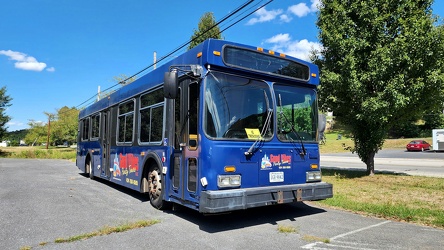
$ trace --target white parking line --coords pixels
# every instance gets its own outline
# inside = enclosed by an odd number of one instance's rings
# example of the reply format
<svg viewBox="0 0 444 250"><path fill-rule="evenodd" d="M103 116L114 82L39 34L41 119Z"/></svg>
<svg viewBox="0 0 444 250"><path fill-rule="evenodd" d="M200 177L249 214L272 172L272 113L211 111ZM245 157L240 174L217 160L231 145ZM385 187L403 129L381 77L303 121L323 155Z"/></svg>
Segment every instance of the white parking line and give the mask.
<svg viewBox="0 0 444 250"><path fill-rule="evenodd" d="M340 238L366 230L383 225L388 223L392 221L383 221L383 222L365 227L341 234L333 237L328 240L333 241L334 241ZM321 244L324 246L329 246L329 244L326 244L322 242L315 242L313 243L312 243L302 246L303 249L317 249L316 246L316 245ZM354 248L353 246L353 249L367 249L365 248Z"/></svg>

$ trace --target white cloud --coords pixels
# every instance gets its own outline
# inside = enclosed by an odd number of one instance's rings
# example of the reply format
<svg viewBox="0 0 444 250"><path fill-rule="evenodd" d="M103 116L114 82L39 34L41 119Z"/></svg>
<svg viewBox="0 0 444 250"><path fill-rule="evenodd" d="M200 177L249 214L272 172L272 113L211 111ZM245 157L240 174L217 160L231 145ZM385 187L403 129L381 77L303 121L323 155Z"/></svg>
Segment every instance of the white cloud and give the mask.
<svg viewBox="0 0 444 250"><path fill-rule="evenodd" d="M287 33L285 34L279 34L270 38L265 40L266 43L272 44L272 50L292 56L298 58L309 61L309 56L311 51L314 50L320 51L322 47L321 43L315 42L311 42L306 39L300 40L292 40L291 36Z"/></svg>
<svg viewBox="0 0 444 250"><path fill-rule="evenodd" d="M306 16L311 13L317 12L319 10L318 7L321 3L320 0L311 0L311 4L310 7L305 3L301 3L288 7L288 12L287 10L288 15L292 14L300 18Z"/></svg>
<svg viewBox="0 0 444 250"><path fill-rule="evenodd" d="M280 9L267 11L265 7L264 7L259 9L253 14L257 17L255 17L251 19L247 22L247 25L253 25L257 23L261 23L266 22L273 20L284 11Z"/></svg>
<svg viewBox="0 0 444 250"><path fill-rule="evenodd" d="M321 1L319 0L311 0L312 3L310 8L312 12L314 12L318 11L321 4Z"/></svg>
<svg viewBox="0 0 444 250"><path fill-rule="evenodd" d="M311 0L311 5L309 6L305 3L301 3L290 6L284 14L282 9L272 10L268 11L265 7L259 9L254 13L255 17L251 18L247 23L247 25L253 25L257 23L261 23L270 21L276 19L277 16L279 16L280 21L286 23L290 22L293 19L292 14L300 18L304 17L311 13L318 11L318 6L320 6L321 2L320 0Z"/></svg>
<svg viewBox="0 0 444 250"><path fill-rule="evenodd" d="M55 68L54 67L50 67L46 69L48 72L55 72Z"/></svg>
<svg viewBox="0 0 444 250"><path fill-rule="evenodd" d="M287 23L291 21L292 20L292 16L291 18L290 16L286 14L282 14L280 17L280 20L283 22Z"/></svg>
<svg viewBox="0 0 444 250"><path fill-rule="evenodd" d="M288 8L288 11L293 14L297 16L298 17L303 17L307 15L311 12L310 8L304 3L298 3L300 4L293 5Z"/></svg>
<svg viewBox="0 0 444 250"><path fill-rule="evenodd" d="M45 64L47 63L39 62L33 57L21 52L19 52L8 50L0 50L0 55L4 55L9 57L10 60L16 61L15 64L15 68L22 69L22 70L41 71L45 69L47 65Z"/></svg>
<svg viewBox="0 0 444 250"><path fill-rule="evenodd" d="M14 131L23 129L28 128L28 125L26 123L18 121L11 121L7 123L6 122L7 130L10 131Z"/></svg>
<svg viewBox="0 0 444 250"><path fill-rule="evenodd" d="M265 41L267 43L281 44L286 43L291 39L288 33L284 34L281 33L281 34L276 35L270 38Z"/></svg>

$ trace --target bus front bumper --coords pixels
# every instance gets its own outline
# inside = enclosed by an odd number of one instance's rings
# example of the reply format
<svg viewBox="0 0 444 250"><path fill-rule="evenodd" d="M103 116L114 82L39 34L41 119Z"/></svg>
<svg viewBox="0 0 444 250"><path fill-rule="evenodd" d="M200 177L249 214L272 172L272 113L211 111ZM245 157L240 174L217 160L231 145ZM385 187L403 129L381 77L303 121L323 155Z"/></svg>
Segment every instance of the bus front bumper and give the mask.
<svg viewBox="0 0 444 250"><path fill-rule="evenodd" d="M301 201L306 201L321 200L333 197L333 185L325 182L315 182L317 183L312 183L264 187L226 190L210 191L205 191L201 192L199 211L202 213L217 213L263 206Z"/></svg>

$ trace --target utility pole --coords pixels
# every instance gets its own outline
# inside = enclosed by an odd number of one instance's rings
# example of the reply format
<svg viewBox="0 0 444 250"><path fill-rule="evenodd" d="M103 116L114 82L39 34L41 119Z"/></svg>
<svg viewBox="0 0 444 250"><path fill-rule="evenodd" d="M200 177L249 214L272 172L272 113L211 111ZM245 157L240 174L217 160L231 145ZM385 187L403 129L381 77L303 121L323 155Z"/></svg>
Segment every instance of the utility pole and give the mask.
<svg viewBox="0 0 444 250"><path fill-rule="evenodd" d="M156 69L157 58L157 54L155 50L153 54L154 61L153 59L154 65L154 67L152 68Z"/></svg>
<svg viewBox="0 0 444 250"><path fill-rule="evenodd" d="M48 117L48 127L47 140L46 149L50 148L49 147L50 133L50 122L52 115L52 114L45 112L45 113Z"/></svg>

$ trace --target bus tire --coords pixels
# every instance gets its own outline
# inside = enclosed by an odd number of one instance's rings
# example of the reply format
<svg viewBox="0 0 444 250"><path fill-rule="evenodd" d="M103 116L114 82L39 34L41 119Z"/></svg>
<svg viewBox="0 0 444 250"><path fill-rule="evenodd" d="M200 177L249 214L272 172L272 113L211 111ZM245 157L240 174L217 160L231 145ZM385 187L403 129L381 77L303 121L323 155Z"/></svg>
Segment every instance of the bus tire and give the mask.
<svg viewBox="0 0 444 250"><path fill-rule="evenodd" d="M149 169L147 178L148 180L148 193L151 205L157 209L162 210L168 209L169 208L169 204L168 202L163 200L164 192L164 185L162 182L162 172L160 168L159 168L157 164L152 164Z"/></svg>
<svg viewBox="0 0 444 250"><path fill-rule="evenodd" d="M91 159L88 156L88 158L85 165L86 170L86 174L87 173L89 174L89 178L92 179L94 179L93 170Z"/></svg>

